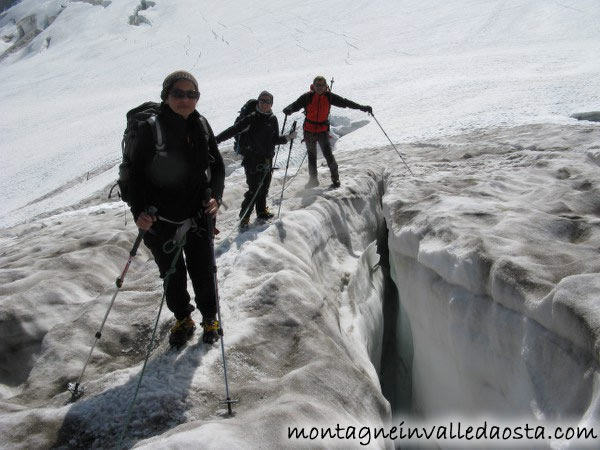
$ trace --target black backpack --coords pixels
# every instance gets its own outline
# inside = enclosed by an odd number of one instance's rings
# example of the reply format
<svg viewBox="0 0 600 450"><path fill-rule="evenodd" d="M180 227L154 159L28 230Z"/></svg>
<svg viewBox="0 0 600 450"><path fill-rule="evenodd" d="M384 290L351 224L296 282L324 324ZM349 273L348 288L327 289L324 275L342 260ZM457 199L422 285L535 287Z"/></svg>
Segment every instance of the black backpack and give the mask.
<svg viewBox="0 0 600 450"><path fill-rule="evenodd" d="M129 204L130 200L129 190L130 174L130 165L134 157L133 150L138 136L139 128L143 123L148 122L151 126L153 138L155 145L156 154L162 156L166 156L164 137L160 122L157 116L160 111L160 103L152 102L146 102L126 112L127 123L121 144L122 152L122 161L119 167L119 176L116 184L113 185L109 193L109 199L114 188L118 185L121 199ZM208 125L205 118L200 115L200 120L207 143L209 139Z"/></svg>
<svg viewBox="0 0 600 450"><path fill-rule="evenodd" d="M251 126L247 126L241 133L237 134L234 138L234 152L244 157L248 152L250 145L250 137L247 132ZM258 100L254 99L250 99L240 109L238 117L235 119L234 124L237 124L241 120L256 111Z"/></svg>

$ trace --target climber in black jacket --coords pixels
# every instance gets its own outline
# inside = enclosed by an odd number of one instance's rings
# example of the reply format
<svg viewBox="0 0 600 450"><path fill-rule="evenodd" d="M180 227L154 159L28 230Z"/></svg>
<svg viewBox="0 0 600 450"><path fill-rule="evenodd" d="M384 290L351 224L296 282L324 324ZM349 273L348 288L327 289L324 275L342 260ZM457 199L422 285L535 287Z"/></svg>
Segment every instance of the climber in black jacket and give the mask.
<svg viewBox="0 0 600 450"><path fill-rule="evenodd" d="M271 181L272 164L276 145L288 142L296 137L296 132L283 136L279 136L279 127L277 117L272 113L273 95L266 91L262 91L258 97L255 109L232 126L223 131L215 137L218 144L240 134L240 148L239 152L243 157L242 164L245 170L248 191L245 193L240 212L240 227L244 229L248 226L254 200L257 215L259 219L267 220L273 217L266 204L268 192Z"/></svg>

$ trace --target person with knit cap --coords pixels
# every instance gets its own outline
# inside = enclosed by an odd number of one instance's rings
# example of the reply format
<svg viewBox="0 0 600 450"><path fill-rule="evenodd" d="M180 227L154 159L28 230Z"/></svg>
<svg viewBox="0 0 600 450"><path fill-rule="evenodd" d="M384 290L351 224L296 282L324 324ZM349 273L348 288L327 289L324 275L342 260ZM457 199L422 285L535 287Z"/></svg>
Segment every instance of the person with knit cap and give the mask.
<svg viewBox="0 0 600 450"><path fill-rule="evenodd" d="M267 220L274 217L267 206L267 197L271 181L272 165L276 145L288 142L296 137L296 131L284 136L279 136L279 127L277 117L272 113L273 95L267 91L262 91L256 101L250 101L246 104L256 103L254 110L230 127L220 133L216 137L216 142L220 143L243 133L244 139L240 139L240 153L243 157L242 162L245 172L248 189L241 204L240 217L240 228L244 229L248 227L254 205L258 219Z"/></svg>
<svg viewBox="0 0 600 450"><path fill-rule="evenodd" d="M317 167L317 142L330 170L332 187L340 187L338 166L333 154L328 134L330 128L329 117L331 106L355 109L372 114L372 106L364 106L332 93L324 76L316 76L310 87L310 91L302 95L290 105L283 109L284 114L290 115L304 107L306 117L303 126L304 135L308 156L309 180L305 187L309 188L319 186Z"/></svg>
<svg viewBox="0 0 600 450"><path fill-rule="evenodd" d="M148 231L144 234L144 243L151 250L160 273L161 278L165 278L173 262L174 252L165 252L165 243L171 242L182 223L194 224L185 234L183 249L176 263L176 272L170 273L166 289L166 303L176 320L175 326L171 329L170 340L172 345L179 347L192 335L196 326L190 315L195 309L190 303L191 299L187 289L187 273L191 279L195 295L195 302L203 317L203 342L212 343L218 340L217 310L212 258L212 243L208 231L202 225L216 217L224 189L225 167L210 125L198 112L196 108L200 94L197 82L193 75L185 71L177 71L170 74L164 79L160 96L162 100L156 120L159 124L165 146L160 151L156 147L151 124L147 121L141 124L132 152L130 205L132 214L139 229ZM150 206L158 209L154 215L150 213ZM210 198L205 197L210 188Z"/></svg>

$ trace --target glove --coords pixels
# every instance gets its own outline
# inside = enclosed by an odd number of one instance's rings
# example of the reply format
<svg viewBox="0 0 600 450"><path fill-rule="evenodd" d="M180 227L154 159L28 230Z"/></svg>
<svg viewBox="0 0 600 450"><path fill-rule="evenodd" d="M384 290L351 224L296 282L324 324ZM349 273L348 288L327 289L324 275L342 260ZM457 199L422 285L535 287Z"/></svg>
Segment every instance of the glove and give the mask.
<svg viewBox="0 0 600 450"><path fill-rule="evenodd" d="M290 132L288 135L284 136L286 137L286 141L289 142L297 137L297 133L296 131L292 131L294 132Z"/></svg>
<svg viewBox="0 0 600 450"><path fill-rule="evenodd" d="M292 114L292 112L291 108L287 107L283 109L283 113L287 116Z"/></svg>
<svg viewBox="0 0 600 450"><path fill-rule="evenodd" d="M371 106L361 106L360 110L367 113L371 115L373 114L373 111Z"/></svg>

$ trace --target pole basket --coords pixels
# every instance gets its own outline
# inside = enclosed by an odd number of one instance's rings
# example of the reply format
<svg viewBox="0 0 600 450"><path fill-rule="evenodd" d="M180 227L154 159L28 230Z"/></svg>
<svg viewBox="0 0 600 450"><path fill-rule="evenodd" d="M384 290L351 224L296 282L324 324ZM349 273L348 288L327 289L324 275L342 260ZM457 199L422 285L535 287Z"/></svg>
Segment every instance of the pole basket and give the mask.
<svg viewBox="0 0 600 450"><path fill-rule="evenodd" d="M71 392L72 396L70 400L75 401L77 400L84 395L84 387L82 386L78 383L74 382L70 382L67 387L69 392Z"/></svg>
<svg viewBox="0 0 600 450"><path fill-rule="evenodd" d="M232 405L238 403L238 400L233 400L229 398L225 399L227 400L223 400L218 403L221 405L225 405L226 403L228 410L228 414L233 416Z"/></svg>

